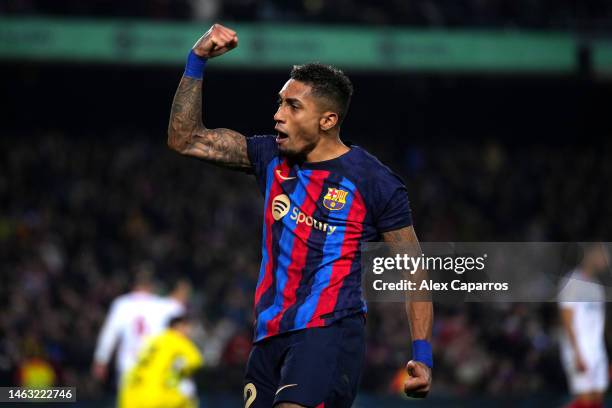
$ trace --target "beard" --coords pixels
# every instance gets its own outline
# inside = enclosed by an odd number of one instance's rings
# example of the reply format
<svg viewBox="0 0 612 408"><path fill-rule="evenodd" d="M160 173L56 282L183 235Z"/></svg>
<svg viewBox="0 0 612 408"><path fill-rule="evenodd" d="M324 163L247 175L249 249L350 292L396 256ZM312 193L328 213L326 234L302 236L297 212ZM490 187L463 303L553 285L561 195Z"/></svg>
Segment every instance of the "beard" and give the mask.
<svg viewBox="0 0 612 408"><path fill-rule="evenodd" d="M316 145L317 144L313 143L300 146L288 146L280 145L278 148L280 153L283 157L287 159L290 164L297 164L305 162L308 154L314 149Z"/></svg>

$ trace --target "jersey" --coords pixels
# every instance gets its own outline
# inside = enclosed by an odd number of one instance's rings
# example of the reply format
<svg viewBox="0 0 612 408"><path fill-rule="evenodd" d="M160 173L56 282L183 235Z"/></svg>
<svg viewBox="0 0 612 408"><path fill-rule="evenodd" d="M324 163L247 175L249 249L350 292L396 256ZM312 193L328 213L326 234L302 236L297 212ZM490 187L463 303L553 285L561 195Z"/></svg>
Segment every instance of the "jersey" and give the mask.
<svg viewBox="0 0 612 408"><path fill-rule="evenodd" d="M181 333L173 329L169 329L150 339L140 352L137 362L127 373L121 385L119 401L122 408L128 408L139 407L143 408L164 407L168 408L197 406L196 402L195 387L190 378L194 371L203 366L203 358L200 352L190 339Z"/></svg>
<svg viewBox="0 0 612 408"><path fill-rule="evenodd" d="M171 318L184 313L184 306L179 302L171 298L166 298L146 292L133 292L120 296L114 300L99 336L94 356L96 362L107 364L118 342L117 359L117 367L120 377L133 366L144 340L148 337L158 334L164 329Z"/></svg>
<svg viewBox="0 0 612 408"><path fill-rule="evenodd" d="M565 282L559 296L559 304L561 308L570 308L573 312L572 325L578 347L582 357L587 363L602 359L607 360L604 335L605 319L605 292L602 285L582 274L578 269L570 273L570 278ZM566 334L562 332L561 345L562 352L570 361L573 354L573 350Z"/></svg>
<svg viewBox="0 0 612 408"><path fill-rule="evenodd" d="M399 177L361 147L352 146L348 152L334 159L320 162L292 164L280 154L274 136L254 136L247 139L248 156L260 189L265 196L262 241L262 258L255 296L255 342L282 333L306 328L326 326L346 316L367 311L361 287L360 243L379 239L381 233L409 226L412 222L406 187Z"/></svg>

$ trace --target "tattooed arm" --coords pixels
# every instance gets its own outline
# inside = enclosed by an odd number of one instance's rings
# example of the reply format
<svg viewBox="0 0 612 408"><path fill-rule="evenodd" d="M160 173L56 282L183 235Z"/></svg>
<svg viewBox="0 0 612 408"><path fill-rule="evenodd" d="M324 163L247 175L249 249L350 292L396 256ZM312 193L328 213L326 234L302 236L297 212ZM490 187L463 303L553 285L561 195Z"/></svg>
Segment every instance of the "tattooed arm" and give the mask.
<svg viewBox="0 0 612 408"><path fill-rule="evenodd" d="M432 326L433 320L433 307L431 301L410 301L408 298L405 305L410 327L412 340L424 340L431 341ZM407 370L410 375L404 386L405 393L410 396L420 398L424 397L428 394L431 384L431 369L422 363L410 360L407 365ZM407 254L410 256L420 256L421 252L419 242L413 227L409 226L400 229L383 233L382 236L384 241L390 244L398 244L398 248L407 248L413 253ZM427 272L421 269L417 273L417 279L424 279Z"/></svg>
<svg viewBox="0 0 612 408"><path fill-rule="evenodd" d="M175 95L172 106L168 130L168 147L182 154L198 158L220 166L237 169L247 169L251 166L248 157L245 137L241 134L232 130L223 128L215 129L207 129L204 125L202 119L202 80L183 76ZM193 49L198 56L212 58L221 55L237 46L237 37L235 32L215 23L208 32L198 40Z"/></svg>
<svg viewBox="0 0 612 408"><path fill-rule="evenodd" d="M243 135L232 130L223 128L215 129L206 129L201 119L202 99L202 80L187 77L183 77L174 98L168 131L168 146L182 154L195 157L221 166L240 169L245 169L251 167L247 154L246 140Z"/></svg>

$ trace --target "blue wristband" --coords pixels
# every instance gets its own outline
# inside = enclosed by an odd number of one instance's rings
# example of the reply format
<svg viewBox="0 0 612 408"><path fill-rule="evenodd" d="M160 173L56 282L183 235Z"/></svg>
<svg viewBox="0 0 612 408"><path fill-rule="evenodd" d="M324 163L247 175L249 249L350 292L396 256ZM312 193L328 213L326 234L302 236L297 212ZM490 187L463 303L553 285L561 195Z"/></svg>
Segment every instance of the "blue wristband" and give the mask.
<svg viewBox="0 0 612 408"><path fill-rule="evenodd" d="M193 50L191 50L188 56L186 65L185 67L184 76L196 79L202 79L205 66L206 66L207 58L201 57L195 54Z"/></svg>
<svg viewBox="0 0 612 408"><path fill-rule="evenodd" d="M431 368L433 367L433 363L432 350L431 344L426 340L416 340L412 342L412 360L420 362L426 365Z"/></svg>

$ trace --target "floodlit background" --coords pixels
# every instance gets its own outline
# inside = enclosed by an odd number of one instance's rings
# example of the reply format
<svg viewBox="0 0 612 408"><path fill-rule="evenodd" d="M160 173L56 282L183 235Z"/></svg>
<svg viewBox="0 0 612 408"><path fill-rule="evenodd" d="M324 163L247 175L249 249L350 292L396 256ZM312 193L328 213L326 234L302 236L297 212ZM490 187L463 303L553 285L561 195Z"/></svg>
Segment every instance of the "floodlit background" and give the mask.
<svg viewBox="0 0 612 408"><path fill-rule="evenodd" d="M216 0L80 1L6 0L0 3L0 83L3 97L0 136L0 386L23 384L23 370L35 362L51 370L50 383L78 387L79 406L111 406L114 398L114 380L98 384L89 374L96 338L111 299L128 290L134 269L145 263L154 266L162 293L177 279L187 276L196 288L189 307L203 325L201 339L208 365L197 378L204 407L241 407L242 375L250 346L253 294L259 268L262 202L253 178L180 157L166 148L166 130L171 101L192 43L216 21L237 30L241 45L226 56L210 61L205 76L204 119L208 127L230 127L248 135L273 132L276 97L293 64L316 61L338 65L352 78L356 91L341 136L371 151L403 177L408 187L417 233L422 241L612 241L612 144L612 3L608 0L379 0L341 1ZM466 304L460 307L435 306L434 342L435 364L433 390L427 402L407 403L398 396L397 376L409 358L409 333L402 304L369 304L367 365L356 407L436 406L561 406L569 397L558 355L558 322L555 304Z"/></svg>

